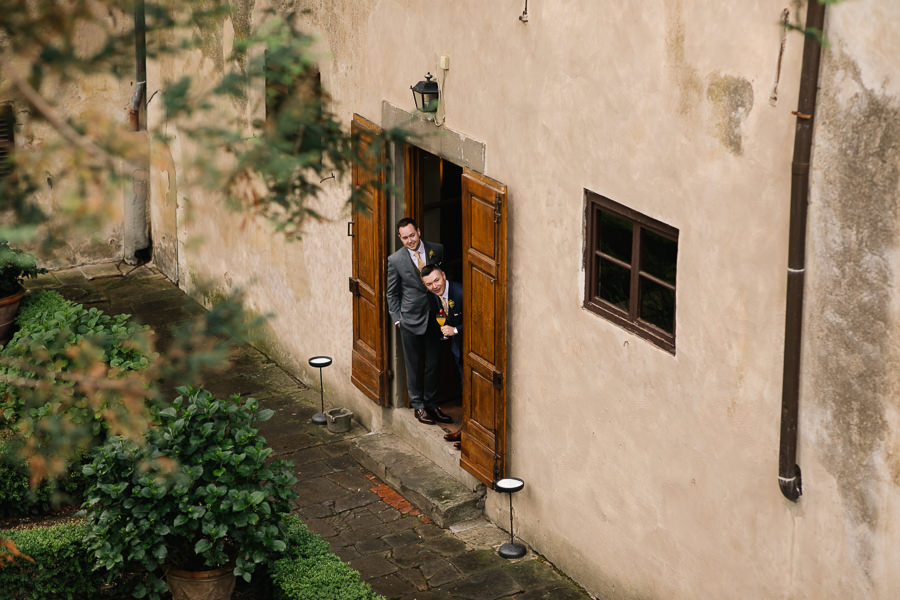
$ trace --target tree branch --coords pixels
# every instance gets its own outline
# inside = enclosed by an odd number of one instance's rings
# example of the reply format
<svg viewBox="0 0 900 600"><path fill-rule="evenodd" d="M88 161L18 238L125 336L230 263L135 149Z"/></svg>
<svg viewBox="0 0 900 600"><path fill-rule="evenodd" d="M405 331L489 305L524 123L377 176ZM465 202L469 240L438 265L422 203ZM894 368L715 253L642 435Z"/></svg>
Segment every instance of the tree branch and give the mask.
<svg viewBox="0 0 900 600"><path fill-rule="evenodd" d="M13 69L5 65L9 77L13 84L31 105L36 110L67 140L83 150L120 176L126 176L141 168L127 160L109 153L86 137L77 132L34 88Z"/></svg>

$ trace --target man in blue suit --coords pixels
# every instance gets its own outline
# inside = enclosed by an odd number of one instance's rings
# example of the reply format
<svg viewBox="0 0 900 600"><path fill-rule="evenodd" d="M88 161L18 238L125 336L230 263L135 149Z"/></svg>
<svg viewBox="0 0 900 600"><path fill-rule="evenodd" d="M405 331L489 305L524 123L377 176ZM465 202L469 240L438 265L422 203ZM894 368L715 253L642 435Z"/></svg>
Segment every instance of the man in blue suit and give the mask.
<svg viewBox="0 0 900 600"><path fill-rule="evenodd" d="M460 389L462 389L462 368L463 292L461 284L452 281L448 281L444 272L438 265L428 265L421 270L421 277L425 286L433 295L436 312L446 315L446 322L441 328L441 332L445 340L449 340L451 351L458 367ZM456 450L461 448L461 428L454 432L445 434L444 439L453 443Z"/></svg>
<svg viewBox="0 0 900 600"><path fill-rule="evenodd" d="M386 292L389 314L395 326L399 329L404 355L410 404L418 421L430 425L436 422L450 423L453 419L441 411L436 402L439 375L440 335L435 319L436 311L430 293L424 285L419 272L429 265L440 263L443 259L443 248L441 244L425 242L415 221L409 218L402 218L397 224L397 234L403 246L387 258L387 287Z"/></svg>
<svg viewBox="0 0 900 600"><path fill-rule="evenodd" d="M462 319L463 293L461 284L447 280L446 276L439 265L428 265L421 270L421 277L426 288L434 295L435 309L438 313L443 312L447 319L441 330L443 337L449 340L451 345L451 351L457 364L461 386L462 378Z"/></svg>

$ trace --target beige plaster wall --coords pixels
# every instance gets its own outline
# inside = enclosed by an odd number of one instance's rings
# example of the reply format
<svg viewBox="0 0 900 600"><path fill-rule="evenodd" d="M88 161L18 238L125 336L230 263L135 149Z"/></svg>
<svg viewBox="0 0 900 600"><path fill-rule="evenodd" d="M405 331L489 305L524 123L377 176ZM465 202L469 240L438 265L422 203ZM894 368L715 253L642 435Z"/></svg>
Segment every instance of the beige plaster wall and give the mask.
<svg viewBox="0 0 900 600"><path fill-rule="evenodd" d="M900 596L900 582L895 563L900 547L900 500L897 493L900 480L900 307L900 73L893 58L900 54L900 42L889 30L900 18L900 5L894 2L840 4L830 10L827 31L831 47L824 55L813 162L812 195L809 217L809 252L802 397L801 456L810 503L827 502L807 526L799 530L801 547L811 547L826 523L832 535L819 542L821 550L840 564L852 565L853 576L837 572L835 586L846 597L893 598Z"/></svg>
<svg viewBox="0 0 900 600"><path fill-rule="evenodd" d="M779 56L783 2L699 3L671 0L651 5L593 0L530 3L528 24L519 22L522 1L299 0L283 8L311 9L304 21L321 36L321 74L337 113L348 120L355 111L377 123L383 101L412 109L411 86L448 54L451 66L443 86L447 128L486 144L486 174L509 185L509 472L527 482L515 501L517 534L591 591L608 598L894 598L900 581L890 562L898 555L896 485L897 359L897 114L896 43L885 28L899 16L891 0L861 0L830 9L827 32L834 39L823 63L821 117L816 134L799 456L806 494L794 505L780 495L777 478L790 170L802 37L794 32L786 41L776 100L770 102ZM178 223L179 267L183 287L201 294L200 280L214 281L213 294L242 286L254 311L274 314L268 346L276 358L308 376L307 357L330 353L336 364L325 371L326 387L376 429L382 415L350 385L350 240L345 234L347 183L336 183L320 201L327 221L309 226L301 242L286 244L265 223L216 210L216 198L192 193ZM677 352L674 356L583 309L583 192L585 187L678 228ZM501 525L508 519L504 502L491 492L485 511ZM805 8L788 2L794 22L805 18Z"/></svg>
<svg viewBox="0 0 900 600"><path fill-rule="evenodd" d="M151 125L173 139L169 147L154 146L153 201L154 260L165 264L164 271L189 293L207 305L234 291L242 291L248 311L269 317L257 345L272 358L317 388L318 371L308 366L308 357L323 354L334 357L334 365L324 370L326 405L349 407L359 420L375 430L381 427L381 409L363 396L350 382L352 320L351 297L346 283L351 269L351 238L347 237L349 182L336 180L326 185L323 195L309 205L325 218L320 222L308 222L299 241L289 241L263 218L245 212L228 210L221 195L198 184L197 174L184 166L199 156L197 147L164 113L160 104L149 109ZM201 48L189 55L165 58L148 68L153 77L178 79L183 73L221 73L236 66L228 62L237 28L251 26L254 2L243 1L235 19L223 19L219 32L207 35ZM262 86L244 104L222 103L215 118L233 118L246 124L265 116Z"/></svg>
<svg viewBox="0 0 900 600"><path fill-rule="evenodd" d="M106 179L98 185L83 166L84 158L73 160L72 142L64 138L46 118L34 109L12 82L11 72L25 78L32 68L27 55L10 56L8 50L3 59L8 61L0 71L0 102L12 102L16 117L15 142L19 173L30 173L38 188L31 198L48 219L39 226L33 239L13 244L35 253L41 266L51 268L106 262L122 258L123 214L125 201L132 193L130 184L110 184ZM70 81L63 81L53 72L45 72L38 91L51 112L51 117L62 121L69 119L83 126L88 137L97 140L119 139L126 144L132 142L138 134L131 133L128 110L134 87L134 66L128 75L98 73L82 75ZM95 52L104 35L99 26L74 28L72 47L75 53ZM114 33L122 34L131 24L119 14L107 13L103 25ZM13 223L16 216L11 213L0 214L0 223ZM56 30L46 35L59 35Z"/></svg>

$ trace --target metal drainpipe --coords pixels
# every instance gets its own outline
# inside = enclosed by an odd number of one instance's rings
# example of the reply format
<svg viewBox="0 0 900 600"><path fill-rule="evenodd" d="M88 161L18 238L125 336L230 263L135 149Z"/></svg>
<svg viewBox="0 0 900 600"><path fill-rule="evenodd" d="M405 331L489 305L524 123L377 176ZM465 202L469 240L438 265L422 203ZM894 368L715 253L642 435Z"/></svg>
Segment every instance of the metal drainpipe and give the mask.
<svg viewBox="0 0 900 600"><path fill-rule="evenodd" d="M148 176L149 158L145 152L138 160L141 166L132 173L133 196L125 202L123 237L123 251L125 263L135 264L139 261L135 253L150 246L148 214ZM146 110L142 111L142 107L146 108L146 29L144 0L136 0L134 8L134 25L136 72L136 81L129 114L132 130L136 132L146 131Z"/></svg>
<svg viewBox="0 0 900 600"><path fill-rule="evenodd" d="M785 327L785 338L778 482L782 493L788 499L796 503L802 493L800 468L796 463L803 297L808 194L809 188L809 165L812 142L813 122L818 82L821 47L816 40L807 35L804 41L798 103L792 171L789 246ZM806 27L823 31L825 5L819 0L808 0Z"/></svg>

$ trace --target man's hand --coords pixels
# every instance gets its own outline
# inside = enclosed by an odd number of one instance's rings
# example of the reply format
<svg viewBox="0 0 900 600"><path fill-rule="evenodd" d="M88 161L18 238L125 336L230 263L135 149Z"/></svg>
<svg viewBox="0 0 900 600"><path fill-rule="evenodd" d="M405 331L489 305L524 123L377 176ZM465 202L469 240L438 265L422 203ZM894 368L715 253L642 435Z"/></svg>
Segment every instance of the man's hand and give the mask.
<svg viewBox="0 0 900 600"><path fill-rule="evenodd" d="M445 325L441 327L441 331L444 336L449 337L457 335L457 331L455 327L450 325Z"/></svg>

